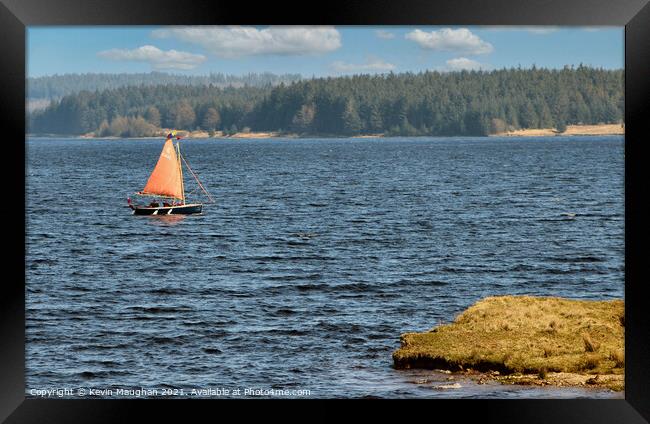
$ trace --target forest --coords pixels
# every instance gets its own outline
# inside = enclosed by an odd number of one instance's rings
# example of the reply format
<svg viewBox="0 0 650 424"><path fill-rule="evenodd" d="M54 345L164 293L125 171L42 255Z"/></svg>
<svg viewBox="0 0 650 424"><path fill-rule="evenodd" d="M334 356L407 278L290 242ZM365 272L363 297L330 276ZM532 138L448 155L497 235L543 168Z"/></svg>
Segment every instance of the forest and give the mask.
<svg viewBox="0 0 650 424"><path fill-rule="evenodd" d="M174 128L180 130L202 130L230 134L240 131L271 131L287 134L323 136L353 136L362 134L454 136L482 136L520 128L555 128L562 133L569 124L619 123L623 120L623 70L609 70L580 66L560 69L518 68L482 71L399 73L303 79L275 85L233 87L229 86L175 84L142 85L72 93L52 102L47 108L29 114L29 132L35 134L54 134L77 135L93 132L95 136L114 136L131 137L153 135L160 128Z"/></svg>

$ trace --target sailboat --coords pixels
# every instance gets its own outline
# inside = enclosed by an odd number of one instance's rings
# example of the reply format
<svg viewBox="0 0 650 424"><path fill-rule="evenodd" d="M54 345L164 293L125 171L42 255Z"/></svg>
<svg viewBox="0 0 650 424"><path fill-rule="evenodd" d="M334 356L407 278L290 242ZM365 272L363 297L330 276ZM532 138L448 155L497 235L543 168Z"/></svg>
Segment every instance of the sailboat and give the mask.
<svg viewBox="0 0 650 424"><path fill-rule="evenodd" d="M202 213L203 203L186 203L186 199L182 165L184 163L202 190L213 203L212 197L203 186L196 175L180 152L180 137L176 137L176 132L170 132L167 137L158 161L143 190L134 194L155 199L147 205L142 206L133 204L130 198L127 199L129 207L133 210L133 215L149 215L198 214ZM175 136L177 141L175 146L173 140Z"/></svg>

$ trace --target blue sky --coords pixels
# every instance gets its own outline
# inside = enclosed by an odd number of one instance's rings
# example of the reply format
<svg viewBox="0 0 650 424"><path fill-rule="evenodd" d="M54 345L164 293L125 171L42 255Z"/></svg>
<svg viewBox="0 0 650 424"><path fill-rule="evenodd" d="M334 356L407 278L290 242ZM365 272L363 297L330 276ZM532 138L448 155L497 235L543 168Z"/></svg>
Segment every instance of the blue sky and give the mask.
<svg viewBox="0 0 650 424"><path fill-rule="evenodd" d="M27 75L33 77L56 74L98 72L108 73L161 71L203 76L212 72L239 75L254 72L299 73L306 77L347 75L356 73L415 72L427 70L494 69L516 66L558 68L568 65L582 64L610 69L619 69L624 67L624 32L622 27L456 27L398 26L340 27L28 27Z"/></svg>

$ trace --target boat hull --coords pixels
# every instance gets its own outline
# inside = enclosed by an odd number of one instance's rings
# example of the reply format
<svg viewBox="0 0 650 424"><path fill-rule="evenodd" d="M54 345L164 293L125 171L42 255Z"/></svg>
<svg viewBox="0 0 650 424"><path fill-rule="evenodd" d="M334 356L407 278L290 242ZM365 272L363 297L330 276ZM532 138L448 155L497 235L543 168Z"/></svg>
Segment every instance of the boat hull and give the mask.
<svg viewBox="0 0 650 424"><path fill-rule="evenodd" d="M149 215L156 216L175 215L179 215L200 214L202 211L202 204L187 204L179 206L157 207L136 207L132 210L134 215Z"/></svg>

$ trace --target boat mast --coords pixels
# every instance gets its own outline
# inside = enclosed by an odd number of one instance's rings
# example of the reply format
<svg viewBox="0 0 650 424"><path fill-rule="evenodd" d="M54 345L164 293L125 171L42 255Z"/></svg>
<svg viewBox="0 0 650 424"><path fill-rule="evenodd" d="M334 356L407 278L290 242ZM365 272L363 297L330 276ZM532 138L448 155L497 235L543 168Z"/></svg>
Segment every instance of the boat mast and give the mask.
<svg viewBox="0 0 650 424"><path fill-rule="evenodd" d="M181 181L182 197L182 203L185 204L185 199L184 184L183 177L181 160L180 147L180 142L177 142L176 147L178 157L178 161L180 176Z"/></svg>

